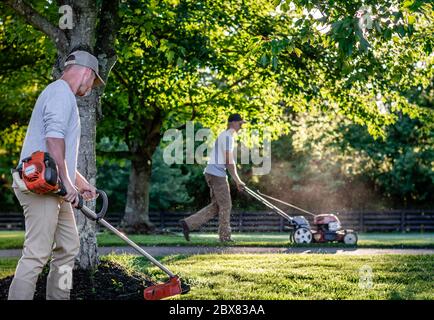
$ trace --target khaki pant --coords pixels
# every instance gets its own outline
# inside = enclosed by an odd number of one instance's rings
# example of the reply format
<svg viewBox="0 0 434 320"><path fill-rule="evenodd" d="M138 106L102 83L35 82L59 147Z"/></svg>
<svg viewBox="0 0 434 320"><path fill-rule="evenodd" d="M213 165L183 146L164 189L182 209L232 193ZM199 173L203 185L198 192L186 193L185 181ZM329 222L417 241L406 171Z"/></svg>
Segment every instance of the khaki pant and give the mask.
<svg viewBox="0 0 434 320"><path fill-rule="evenodd" d="M231 201L230 190L227 177L220 177L208 174L205 174L206 181L210 189L211 203L196 213L186 218L185 221L190 230L196 230L213 218L218 214L219 220L219 226L218 230L220 241L227 241L231 239L230 217L232 204Z"/></svg>
<svg viewBox="0 0 434 320"><path fill-rule="evenodd" d="M72 269L74 265L74 258L78 254L80 242L71 204L54 195L40 195L32 193L24 194L18 189L13 189L24 211L25 223L25 238L22 256L18 263L13 280L9 289L8 300L29 300L33 299L38 276L47 262L51 258L49 275L47 281L46 300L66 300L70 298L70 290L72 282Z"/></svg>

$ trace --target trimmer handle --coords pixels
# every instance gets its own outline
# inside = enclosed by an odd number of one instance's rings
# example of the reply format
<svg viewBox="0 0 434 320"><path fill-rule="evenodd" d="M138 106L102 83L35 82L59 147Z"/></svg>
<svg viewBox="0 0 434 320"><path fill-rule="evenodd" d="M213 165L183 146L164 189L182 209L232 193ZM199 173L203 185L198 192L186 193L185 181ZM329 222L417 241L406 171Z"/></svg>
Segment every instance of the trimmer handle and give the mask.
<svg viewBox="0 0 434 320"><path fill-rule="evenodd" d="M56 192L55 193L60 196L65 196L67 193L67 191L63 184L63 183L60 182L59 185L59 190ZM83 199L81 195L79 194L78 193L79 200L78 207L76 208L81 208L83 205Z"/></svg>
<svg viewBox="0 0 434 320"><path fill-rule="evenodd" d="M96 192L102 200L103 202L101 210L97 213L96 213L92 211L84 205L84 200L83 198L79 193L78 198L79 196L79 201L76 209L80 209L86 216L87 217L92 220L98 220L104 218L108 208L108 198L106 193L102 190L97 189ZM61 196L65 196L67 193L65 188L62 183L59 186L59 191L56 193Z"/></svg>
<svg viewBox="0 0 434 320"><path fill-rule="evenodd" d="M97 189L96 191L102 200L103 201L101 210L96 214L97 218L97 220L104 218L105 214L106 215L108 207L108 198L106 193L105 192L105 191Z"/></svg>
<svg viewBox="0 0 434 320"><path fill-rule="evenodd" d="M92 220L97 221L104 218L108 208L108 198L105 192L102 190L97 189L96 191L98 195L99 195L103 202L101 210L97 213L91 210L87 207L83 205L83 199L81 195L79 195L79 203L76 209L80 209L86 217Z"/></svg>

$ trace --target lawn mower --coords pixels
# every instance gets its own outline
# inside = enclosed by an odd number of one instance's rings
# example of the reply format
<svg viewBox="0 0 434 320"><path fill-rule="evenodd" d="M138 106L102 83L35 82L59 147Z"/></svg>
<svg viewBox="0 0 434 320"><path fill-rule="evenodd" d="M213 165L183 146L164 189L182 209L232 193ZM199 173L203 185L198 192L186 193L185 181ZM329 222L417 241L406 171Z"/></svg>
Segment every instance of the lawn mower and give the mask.
<svg viewBox="0 0 434 320"><path fill-rule="evenodd" d="M61 182L58 175L57 165L54 160L48 153L40 151L36 151L29 157L23 160L21 164L16 169L12 169L12 174L15 182L21 191L26 193L31 191L39 194L54 193L60 196L66 195L66 191ZM101 190L96 190L102 201L102 207L100 211L96 213L84 205L82 196L79 194L79 202L77 208L88 218L107 228L133 248L141 255L145 257L169 276L169 280L164 283L151 285L144 290L144 298L147 300L158 300L180 294L184 294L190 291L190 287L184 283L182 283L180 278L174 274L166 267L110 224L104 219L108 206L108 198L105 192Z"/></svg>
<svg viewBox="0 0 434 320"><path fill-rule="evenodd" d="M313 242L317 243L340 242L349 245L356 245L358 239L357 235L353 230L347 229L342 229L341 224L337 216L333 214L322 214L316 215L313 213L286 202L264 194L258 191L256 192L245 186L244 189L248 194L262 203L289 222L290 236L290 241L298 244L303 243L309 243ZM311 228L308 220L303 216L291 216L266 199L272 200L313 216L313 222L314 228Z"/></svg>

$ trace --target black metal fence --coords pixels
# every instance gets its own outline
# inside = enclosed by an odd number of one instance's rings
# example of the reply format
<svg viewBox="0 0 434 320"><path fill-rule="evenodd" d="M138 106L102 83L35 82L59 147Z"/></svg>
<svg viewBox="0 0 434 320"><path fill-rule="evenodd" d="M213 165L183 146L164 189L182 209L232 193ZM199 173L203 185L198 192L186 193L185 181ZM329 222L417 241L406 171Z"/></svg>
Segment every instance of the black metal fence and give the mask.
<svg viewBox="0 0 434 320"><path fill-rule="evenodd" d="M344 228L351 229L361 232L386 231L415 232L434 232L434 210L394 210L392 211L375 211L343 212L338 215ZM231 217L231 227L234 232L282 232L288 224L286 220L272 212L264 211L260 212L234 211ZM150 219L157 227L169 229L176 232L180 231L179 220L191 214L190 212L150 212ZM14 213L4 213L0 215L0 230L20 230L24 229L24 220L22 214ZM106 219L111 223L117 227L122 217L122 213L113 213L108 215ZM217 230L218 221L216 217L200 230L213 232ZM312 216L305 217L312 223Z"/></svg>

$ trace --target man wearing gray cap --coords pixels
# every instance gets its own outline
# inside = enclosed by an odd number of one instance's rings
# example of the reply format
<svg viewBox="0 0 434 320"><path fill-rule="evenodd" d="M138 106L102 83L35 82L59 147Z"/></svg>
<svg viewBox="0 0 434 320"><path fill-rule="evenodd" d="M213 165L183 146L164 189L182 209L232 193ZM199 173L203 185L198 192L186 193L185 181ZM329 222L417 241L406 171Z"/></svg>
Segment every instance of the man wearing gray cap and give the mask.
<svg viewBox="0 0 434 320"><path fill-rule="evenodd" d="M78 254L80 243L72 207L78 205L78 192L82 195L85 200L90 200L96 197L96 189L76 170L81 127L78 109L75 96L87 96L94 87L104 83L98 73L98 60L91 54L85 51L74 51L66 59L64 71L61 78L48 85L38 97L30 119L20 158L20 162L37 150L48 152L57 164L59 176L67 192L63 198L58 196L29 193L19 189L19 184L13 183L12 188L23 209L25 221L25 239L21 258L18 263L13 280L9 289L8 300L28 300L33 299L38 276L47 262L51 258L49 275L47 280L46 295L47 300L60 299L64 300L69 299L72 280L72 269L74 265L74 258Z"/></svg>
<svg viewBox="0 0 434 320"><path fill-rule="evenodd" d="M228 118L228 122L227 129L221 133L216 140L207 165L204 171L205 179L210 189L211 203L196 213L180 221L184 236L188 242L190 240L189 235L190 231L199 229L202 225L206 223L217 215L219 220L219 226L218 230L220 242L232 242L231 238L230 217L232 205L229 186L226 171L229 171L239 191L243 189L244 184L239 177L237 172L235 160L233 155L234 147L234 136L241 128L245 122L239 114L231 114Z"/></svg>

